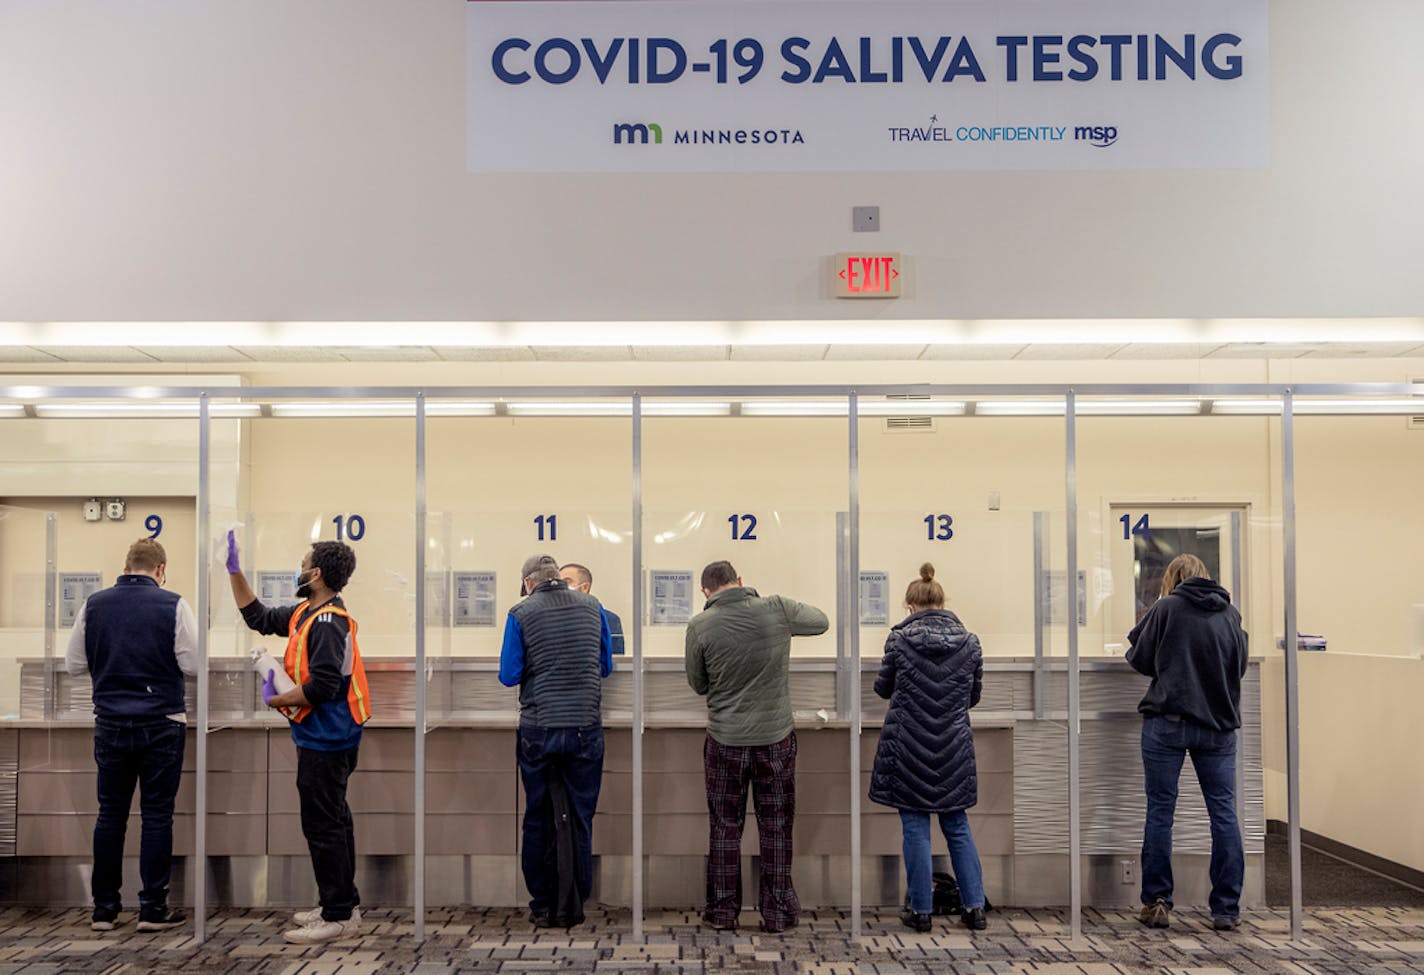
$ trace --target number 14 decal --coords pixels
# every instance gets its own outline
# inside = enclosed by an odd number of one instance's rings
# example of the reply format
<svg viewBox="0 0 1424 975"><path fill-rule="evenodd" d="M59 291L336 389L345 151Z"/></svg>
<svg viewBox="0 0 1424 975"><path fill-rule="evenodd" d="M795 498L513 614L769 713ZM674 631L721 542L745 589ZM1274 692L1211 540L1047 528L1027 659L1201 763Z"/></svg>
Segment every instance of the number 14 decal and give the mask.
<svg viewBox="0 0 1424 975"><path fill-rule="evenodd" d="M1151 531L1148 514L1144 514L1129 528L1131 514L1124 514L1119 520L1123 526L1123 539L1128 540L1133 536L1151 537Z"/></svg>

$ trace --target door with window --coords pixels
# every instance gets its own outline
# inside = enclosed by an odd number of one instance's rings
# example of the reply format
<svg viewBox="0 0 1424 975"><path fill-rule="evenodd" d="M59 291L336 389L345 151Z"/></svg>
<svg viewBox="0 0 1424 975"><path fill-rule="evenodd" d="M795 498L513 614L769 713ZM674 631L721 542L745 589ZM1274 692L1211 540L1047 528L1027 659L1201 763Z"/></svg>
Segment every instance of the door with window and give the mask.
<svg viewBox="0 0 1424 975"><path fill-rule="evenodd" d="M1170 562L1180 554L1194 554L1203 561L1210 575L1231 593L1233 602L1245 616L1247 571L1244 545L1247 510L1246 504L1188 504L1156 503L1138 504L1127 502L1109 505L1109 560L1113 579L1111 616L1114 631L1125 635L1160 597L1163 576Z"/></svg>

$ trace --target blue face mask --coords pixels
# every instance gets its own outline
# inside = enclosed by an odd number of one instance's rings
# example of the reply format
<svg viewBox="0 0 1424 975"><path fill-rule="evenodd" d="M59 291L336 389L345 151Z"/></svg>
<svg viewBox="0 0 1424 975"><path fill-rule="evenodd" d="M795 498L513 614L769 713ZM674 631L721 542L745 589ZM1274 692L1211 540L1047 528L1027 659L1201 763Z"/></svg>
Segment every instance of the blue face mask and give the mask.
<svg viewBox="0 0 1424 975"><path fill-rule="evenodd" d="M305 598L311 595L311 589L310 584L312 576L308 574L313 570L303 570L299 569L295 577L295 582L296 590L295 595L299 598Z"/></svg>

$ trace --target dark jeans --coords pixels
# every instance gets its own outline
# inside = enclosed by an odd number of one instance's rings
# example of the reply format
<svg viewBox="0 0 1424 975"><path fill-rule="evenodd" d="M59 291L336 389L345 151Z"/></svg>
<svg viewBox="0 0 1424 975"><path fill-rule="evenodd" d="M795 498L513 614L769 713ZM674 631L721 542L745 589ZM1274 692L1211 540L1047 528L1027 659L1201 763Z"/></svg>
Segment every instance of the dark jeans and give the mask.
<svg viewBox="0 0 1424 975"><path fill-rule="evenodd" d="M91 883L94 908L117 913L121 908L122 863L125 835L135 787L139 787L141 817L140 872L143 887L139 895L140 908L163 910L167 905L172 860L174 799L179 785L186 738L186 725L163 717L127 720L98 717L95 724L94 741L99 811L93 838L94 865Z"/></svg>
<svg viewBox="0 0 1424 975"><path fill-rule="evenodd" d="M1145 717L1141 739L1147 806L1142 849L1142 903L1149 904L1158 898L1172 904L1172 830L1180 775L1185 756L1190 754L1210 819L1211 851L1209 870L1212 887L1208 903L1213 916L1237 916L1244 875L1243 844L1235 807L1236 755L1236 733L1211 730L1185 719L1176 721L1161 717Z"/></svg>
<svg viewBox="0 0 1424 975"><path fill-rule="evenodd" d="M760 857L760 911L765 929L779 932L796 923L801 908L792 881L793 838L797 741L794 731L778 742L763 746L727 746L708 736L704 743L704 769L709 815L709 849L706 873L706 905L703 916L709 923L723 927L736 927L741 909L741 844L745 823L748 788L752 790L759 837Z"/></svg>
<svg viewBox="0 0 1424 975"><path fill-rule="evenodd" d="M317 885L323 920L331 921L349 921L353 909L360 903L355 881L355 860L354 823L346 796L349 777L356 770L359 747L341 751L322 751L298 747L297 787L299 795L302 830L307 842Z"/></svg>
<svg viewBox="0 0 1424 975"><path fill-rule="evenodd" d="M581 729L569 728L549 729L521 726L518 731L517 758L526 799L522 831L521 863L532 912L575 923L592 889L592 855L591 828L601 786L604 755L604 733L600 724ZM576 906L559 897L560 880L572 866ZM571 841L563 873L559 870L559 830Z"/></svg>

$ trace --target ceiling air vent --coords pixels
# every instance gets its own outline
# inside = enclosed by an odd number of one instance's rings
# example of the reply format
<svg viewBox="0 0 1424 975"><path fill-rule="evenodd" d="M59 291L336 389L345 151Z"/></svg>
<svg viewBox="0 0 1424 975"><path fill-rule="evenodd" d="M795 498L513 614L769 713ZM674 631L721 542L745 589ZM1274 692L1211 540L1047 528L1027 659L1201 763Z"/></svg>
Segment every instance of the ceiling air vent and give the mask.
<svg viewBox="0 0 1424 975"><path fill-rule="evenodd" d="M899 417L885 417L885 432L892 433L932 432L935 428L934 417L930 416L899 416Z"/></svg>

